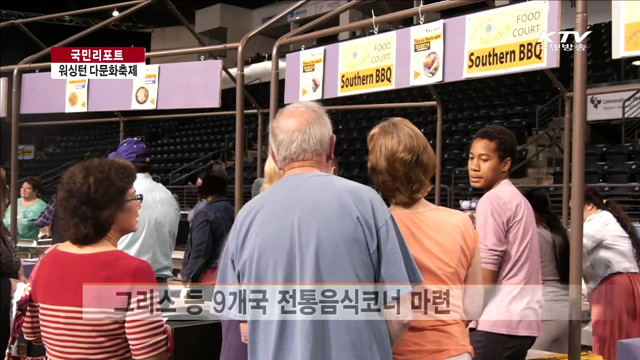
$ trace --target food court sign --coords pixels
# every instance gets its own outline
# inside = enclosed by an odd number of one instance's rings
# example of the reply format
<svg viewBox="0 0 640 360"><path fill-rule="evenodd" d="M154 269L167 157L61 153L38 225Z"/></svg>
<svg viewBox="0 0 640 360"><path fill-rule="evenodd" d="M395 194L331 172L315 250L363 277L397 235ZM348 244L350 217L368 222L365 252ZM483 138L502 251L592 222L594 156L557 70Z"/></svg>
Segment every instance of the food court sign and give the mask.
<svg viewBox="0 0 640 360"><path fill-rule="evenodd" d="M338 95L340 96L379 91L394 88L395 82L396 54L396 31L381 34L339 44L339 48Z"/></svg>
<svg viewBox="0 0 640 360"><path fill-rule="evenodd" d="M500 8L466 16L466 24L464 74L464 78L492 75L543 68L547 66L545 44L537 44L542 35L548 31L548 19L549 5L547 1L534 1L502 8Z"/></svg>

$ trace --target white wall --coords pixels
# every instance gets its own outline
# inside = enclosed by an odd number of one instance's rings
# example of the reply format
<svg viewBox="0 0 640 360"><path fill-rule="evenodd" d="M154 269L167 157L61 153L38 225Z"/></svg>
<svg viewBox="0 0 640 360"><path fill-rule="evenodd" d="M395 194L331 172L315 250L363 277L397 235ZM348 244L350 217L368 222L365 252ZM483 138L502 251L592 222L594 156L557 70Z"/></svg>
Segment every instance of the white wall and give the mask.
<svg viewBox="0 0 640 360"><path fill-rule="evenodd" d="M157 28L153 29L151 36L151 51L167 50L188 47L195 47L199 45L197 41L189 31L183 26L174 26L176 27ZM197 54L192 54L188 55L154 58L150 59L150 63L154 64L195 61L199 60Z"/></svg>

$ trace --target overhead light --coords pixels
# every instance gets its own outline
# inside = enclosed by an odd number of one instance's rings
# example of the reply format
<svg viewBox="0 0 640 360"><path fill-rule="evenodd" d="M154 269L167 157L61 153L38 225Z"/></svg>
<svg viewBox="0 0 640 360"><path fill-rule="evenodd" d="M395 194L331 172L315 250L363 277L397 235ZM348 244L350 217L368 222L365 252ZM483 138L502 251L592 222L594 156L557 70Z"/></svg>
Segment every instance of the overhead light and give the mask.
<svg viewBox="0 0 640 360"><path fill-rule="evenodd" d="M114 16L114 17L119 15L119 13L117 9L114 9L113 14L112 12L112 16Z"/></svg>
<svg viewBox="0 0 640 360"><path fill-rule="evenodd" d="M635 66L640 66L640 60L635 60L637 61L633 61L631 64Z"/></svg>

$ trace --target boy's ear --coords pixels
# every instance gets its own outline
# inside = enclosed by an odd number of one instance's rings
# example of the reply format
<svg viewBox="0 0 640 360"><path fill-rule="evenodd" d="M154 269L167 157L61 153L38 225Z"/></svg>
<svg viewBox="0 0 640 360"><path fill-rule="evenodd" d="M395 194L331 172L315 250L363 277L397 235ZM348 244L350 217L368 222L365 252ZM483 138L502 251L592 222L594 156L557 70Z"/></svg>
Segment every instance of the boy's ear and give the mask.
<svg viewBox="0 0 640 360"><path fill-rule="evenodd" d="M511 168L512 163L512 159L509 157L510 158L506 158L502 163L502 172L509 172Z"/></svg>

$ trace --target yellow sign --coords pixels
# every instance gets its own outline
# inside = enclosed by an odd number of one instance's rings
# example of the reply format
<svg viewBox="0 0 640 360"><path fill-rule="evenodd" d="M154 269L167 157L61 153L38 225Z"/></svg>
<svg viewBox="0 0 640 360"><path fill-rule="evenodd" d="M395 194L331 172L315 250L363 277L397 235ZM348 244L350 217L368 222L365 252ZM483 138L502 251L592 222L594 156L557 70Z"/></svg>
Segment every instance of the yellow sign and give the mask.
<svg viewBox="0 0 640 360"><path fill-rule="evenodd" d="M87 112L88 108L88 79L84 78L83 79L76 78L72 79L68 79L67 82L65 104L65 113L78 112Z"/></svg>
<svg viewBox="0 0 640 360"><path fill-rule="evenodd" d="M299 99L301 101L317 100L322 98L323 94L324 72L324 47L301 51L300 60L301 58L301 66L300 83L301 95Z"/></svg>
<svg viewBox="0 0 640 360"><path fill-rule="evenodd" d="M441 20L437 22L411 27L411 42L412 46L411 51L411 70L412 68L411 83L412 86L429 84L442 81L443 77L444 54L443 21Z"/></svg>
<svg viewBox="0 0 640 360"><path fill-rule="evenodd" d="M464 78L492 75L541 68L546 67L546 44L537 44L541 34L548 31L548 16L549 6L547 1L534 1L467 15L466 20Z"/></svg>
<svg viewBox="0 0 640 360"><path fill-rule="evenodd" d="M620 3L621 15L620 13L623 38L621 42L621 56L625 57L634 56L640 56L640 1L622 1Z"/></svg>
<svg viewBox="0 0 640 360"><path fill-rule="evenodd" d="M396 32L390 32L339 44L339 66L338 95L340 96L379 91L393 88L395 84L396 42Z"/></svg>

